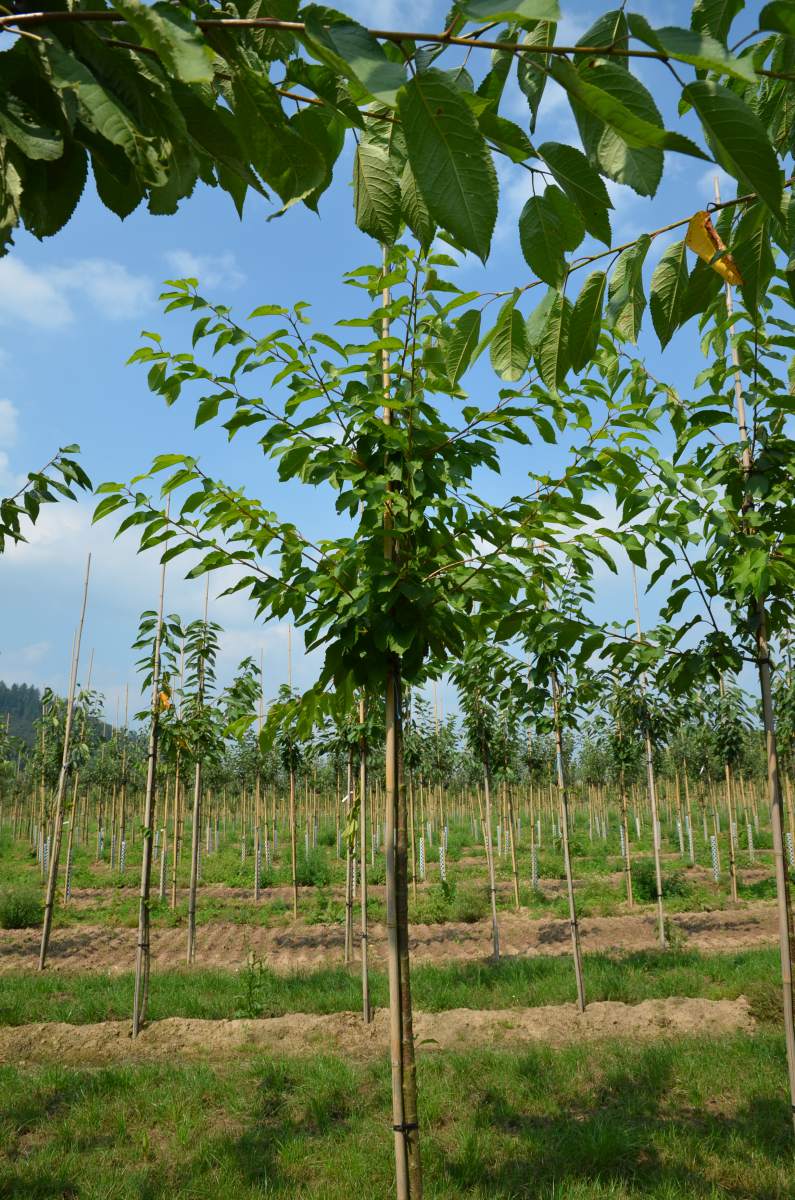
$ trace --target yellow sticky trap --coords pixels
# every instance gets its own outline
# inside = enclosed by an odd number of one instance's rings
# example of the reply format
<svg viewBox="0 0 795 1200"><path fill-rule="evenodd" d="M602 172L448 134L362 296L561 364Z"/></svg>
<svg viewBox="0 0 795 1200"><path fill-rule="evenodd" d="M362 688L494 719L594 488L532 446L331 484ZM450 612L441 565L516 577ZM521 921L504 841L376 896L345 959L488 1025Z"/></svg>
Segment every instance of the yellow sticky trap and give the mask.
<svg viewBox="0 0 795 1200"><path fill-rule="evenodd" d="M731 285L742 285L743 280L736 263L730 254L726 251L726 247L716 230L707 211L700 211L693 215L689 223L686 238L686 245ZM721 257L715 258L716 254L721 253Z"/></svg>

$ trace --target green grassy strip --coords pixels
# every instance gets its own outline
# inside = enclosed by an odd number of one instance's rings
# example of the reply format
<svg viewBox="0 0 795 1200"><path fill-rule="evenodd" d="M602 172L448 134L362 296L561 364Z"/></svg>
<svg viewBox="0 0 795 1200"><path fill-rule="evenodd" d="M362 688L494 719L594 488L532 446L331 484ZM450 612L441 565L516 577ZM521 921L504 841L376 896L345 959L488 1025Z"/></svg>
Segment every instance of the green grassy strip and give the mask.
<svg viewBox="0 0 795 1200"><path fill-rule="evenodd" d="M649 1044L584 1044L563 1049L531 1048L510 1053L473 1049L457 1054L428 1054L418 1061L422 1147L427 1200L714 1200L728 1196L752 1200L781 1200L792 1195L792 1132L785 1087L783 1038L769 1032L753 1038L695 1039ZM295 1200L382 1200L393 1193L389 1066L386 1061L356 1064L329 1057L299 1060L235 1059L222 1066L156 1064L98 1069L0 1067L0 1195L11 1200L70 1197L82 1200L262 1200L267 1197Z"/></svg>
<svg viewBox="0 0 795 1200"><path fill-rule="evenodd" d="M357 1010L361 1004L358 966L280 976L259 965L238 972L203 969L153 972L150 984L149 1016L152 1020L175 1016L215 1019L239 1016L275 1016L291 1012L324 1013ZM618 1000L630 1003L673 995L720 999L748 995L758 1019L775 1020L780 1010L777 951L772 948L725 954L701 954L696 951L640 952L618 958L600 954L585 955L586 990L589 1000ZM564 957L508 959L499 963L473 962L415 966L411 976L415 1007L427 1011L442 1011L457 1007L498 1008L566 1003L576 999L571 961ZM16 972L0 975L0 1025L57 1020L80 1024L130 1017L133 975L70 974ZM371 973L371 996L377 1008L388 1005L387 977L383 972Z"/></svg>

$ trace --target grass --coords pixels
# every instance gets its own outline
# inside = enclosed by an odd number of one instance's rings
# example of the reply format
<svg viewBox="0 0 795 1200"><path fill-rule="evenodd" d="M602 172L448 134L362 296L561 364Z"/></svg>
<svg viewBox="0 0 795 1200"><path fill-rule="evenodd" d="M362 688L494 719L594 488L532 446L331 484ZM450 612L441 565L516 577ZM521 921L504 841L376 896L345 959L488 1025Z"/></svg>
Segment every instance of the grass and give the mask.
<svg viewBox="0 0 795 1200"><path fill-rule="evenodd" d="M782 1200L792 1196L793 1152L781 1036L768 1032L755 1038L695 1039L639 1046L622 1041L507 1053L480 1049L419 1057L422 1146L427 1200L715 1200L726 1196L751 1200ZM163 1064L94 1069L0 1067L0 1195L9 1200L197 1200L285 1198L292 1200L381 1200L393 1193L389 1063L356 1064L320 1055L300 1060L236 1059L220 1067Z"/></svg>
<svg viewBox="0 0 795 1200"><path fill-rule="evenodd" d="M769 948L726 954L701 954L695 951L641 952L617 958L595 953L583 957L588 1000L617 1000L629 1003L672 995L716 999L747 995L759 1020L773 1022L780 1019L780 992L777 950ZM157 972L151 976L149 1014L152 1020L175 1016L215 1019L239 1016L276 1016L291 1012L326 1013L360 1009L359 965L355 963L350 971L340 968L282 975L257 969L254 981L242 972L203 969ZM460 1007L478 1009L559 1004L575 1000L573 972L569 958L506 959L499 963L469 962L416 966L411 973L415 1007L427 1011L442 1011ZM56 1020L77 1024L129 1018L133 985L133 974L70 974L11 972L0 976L0 1026ZM371 972L371 998L376 1007L387 1006L387 978L384 972Z"/></svg>

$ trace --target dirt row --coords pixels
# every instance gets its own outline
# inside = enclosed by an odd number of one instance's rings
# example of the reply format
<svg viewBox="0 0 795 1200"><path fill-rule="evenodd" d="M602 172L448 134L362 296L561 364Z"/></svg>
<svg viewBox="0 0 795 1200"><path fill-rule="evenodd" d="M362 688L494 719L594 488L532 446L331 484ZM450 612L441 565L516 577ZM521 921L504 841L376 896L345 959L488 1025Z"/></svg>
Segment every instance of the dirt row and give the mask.
<svg viewBox="0 0 795 1200"><path fill-rule="evenodd" d="M344 933L342 926L293 924L273 929L215 921L198 928L197 966L236 969L243 965L251 953L274 970L286 972L338 965L343 961ZM702 951L732 951L775 942L777 933L775 905L758 901L736 909L673 915L669 923L681 945ZM134 968L137 930L82 925L53 931L47 967L52 970L122 972ZM485 959L491 954L491 921L411 926L411 950L414 963ZM569 920L551 919L530 920L524 913L503 913L499 918L501 953L506 957L568 954L571 945ZM650 914L582 918L580 925L584 951L615 953L652 949L658 945L655 916ZM36 968L40 932L34 930L0 931L0 972ZM155 928L152 932L152 957L154 970L181 967L185 962L186 932L184 928ZM369 941L374 966L385 962L386 930L384 925L371 925Z"/></svg>
<svg viewBox="0 0 795 1200"><path fill-rule="evenodd" d="M225 1059L232 1053L256 1051L295 1055L333 1052L361 1059L385 1053L389 1038L389 1011L379 1009L370 1025L365 1025L360 1015L352 1013L317 1015L297 1013L270 1019L207 1020L172 1018L151 1023L133 1043L128 1020L78 1026L52 1022L0 1028L0 1061L19 1065L56 1060L60 1063L101 1063L192 1058ZM618 1036L635 1039L701 1035L718 1036L738 1032L752 1032L755 1024L744 996L734 1000L675 998L648 1000L636 1005L613 1002L595 1002L581 1015L573 1005L497 1010L456 1009L440 1013L415 1013L415 1039L419 1052L454 1049L475 1044L504 1048L539 1043L556 1046L576 1041Z"/></svg>
<svg viewBox="0 0 795 1200"><path fill-rule="evenodd" d="M90 907L117 897L130 898L138 896L139 884L131 879L128 885L72 888L70 905L77 908ZM253 903L253 888L210 884L201 886L199 897L227 902ZM319 889L314 886L298 886L299 900L316 898L319 892L335 900L345 901L345 887L337 884ZM621 870L598 876L577 878L574 885L581 889L591 882L604 883L620 890L624 885L624 874ZM770 867L749 867L738 870L738 879L741 885L749 886L771 876ZM286 903L292 903L293 891L291 885L279 885L261 889L262 902L280 900ZM545 897L555 897L565 894L566 885L564 879L542 879L538 888ZM712 882L712 872L704 866L687 867L687 880L698 883ZM456 882L455 868L475 865L483 867L483 860L463 859L448 868L449 877ZM383 885L369 883L369 893L372 898L384 900L386 891ZM496 885L498 893L510 895L513 891L512 880L498 880ZM479 884L485 888L486 884L482 877L463 875L457 881L463 884ZM438 879L433 876L417 887L420 895ZM188 888L179 887L176 898L181 902L187 900Z"/></svg>

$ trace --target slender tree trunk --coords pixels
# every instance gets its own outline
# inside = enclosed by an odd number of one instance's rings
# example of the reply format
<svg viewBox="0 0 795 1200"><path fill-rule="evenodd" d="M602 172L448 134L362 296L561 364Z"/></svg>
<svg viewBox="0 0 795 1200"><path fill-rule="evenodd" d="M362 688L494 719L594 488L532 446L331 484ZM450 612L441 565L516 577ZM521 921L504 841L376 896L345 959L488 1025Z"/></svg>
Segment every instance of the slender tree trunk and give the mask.
<svg viewBox="0 0 795 1200"><path fill-rule="evenodd" d="M200 820L201 816L202 768L201 760L195 763L191 842L191 865L189 889L188 909L187 964L191 965L195 962L196 948L196 915L201 833Z"/></svg>
<svg viewBox="0 0 795 1200"><path fill-rule="evenodd" d="M355 841L352 824L353 816L355 810L354 799L353 764L353 747L349 745L347 760L347 792L348 818L346 842L346 874L345 919L344 960L346 965L351 962L353 954L353 871L355 867L354 853Z"/></svg>
<svg viewBox="0 0 795 1200"><path fill-rule="evenodd" d="M87 560L80 617L73 648L70 683L65 716L64 741L55 808L52 843L50 849L49 865L38 966L38 970L44 970L52 924L62 834L64 801L70 770L71 737L74 711L74 705L80 649L87 601L91 559L90 552Z"/></svg>
<svg viewBox="0 0 795 1200"><path fill-rule="evenodd" d="M360 826L360 873L361 937L362 976L362 995L363 1017L366 1024L370 1023L372 1016L369 991L368 936L367 842L367 746L364 731L364 725L366 718L366 701L363 697L359 703L359 721L362 728L359 745L359 758Z"/></svg>
<svg viewBox="0 0 795 1200"><path fill-rule="evenodd" d="M631 866L628 821L627 802L627 795L623 767L620 773L619 781L624 851L624 866L627 903L629 907L634 907Z"/></svg>
<svg viewBox="0 0 795 1200"><path fill-rule="evenodd" d="M665 921L663 908L660 833L658 814L656 783L653 758L653 748L650 734L647 730L644 736L647 783L653 839L653 850L655 870L655 886L658 926L658 936L661 948L665 949L667 944L665 930ZM638 596L636 571L633 564L632 571L634 605L638 640L642 641L642 634Z"/></svg>
<svg viewBox="0 0 795 1200"><path fill-rule="evenodd" d="M515 907L518 912L520 906L519 882L516 849L516 832L517 826L514 811L513 798L510 786L507 789L507 801L509 828L510 828L512 873L513 879Z"/></svg>
<svg viewBox="0 0 795 1200"><path fill-rule="evenodd" d="M294 765L290 764L289 773L289 811L291 858L291 873L293 897L293 919L297 921L298 915L297 855L296 846L296 778Z"/></svg>
<svg viewBox="0 0 795 1200"><path fill-rule="evenodd" d="M569 911L578 1006L580 1012L585 1012L586 1002L578 923L569 844L569 822L568 803L563 752L562 726L560 708L560 696L557 675L553 669L550 676L555 734L557 777L560 803L559 808Z"/></svg>
<svg viewBox="0 0 795 1200"><path fill-rule="evenodd" d="M500 945L496 898L496 885L492 835L491 776L491 766L487 747L484 752L484 794L485 810L484 833L485 837L492 923L493 956L496 962L500 956Z"/></svg>
<svg viewBox="0 0 795 1200"><path fill-rule="evenodd" d="M150 966L150 911L149 906L155 814L156 780L160 703L160 672L161 642L166 568L164 563L161 568L159 602L153 654L151 716L148 748L139 901L138 932L132 1023L132 1037L136 1037L145 1018L145 1014Z"/></svg>

